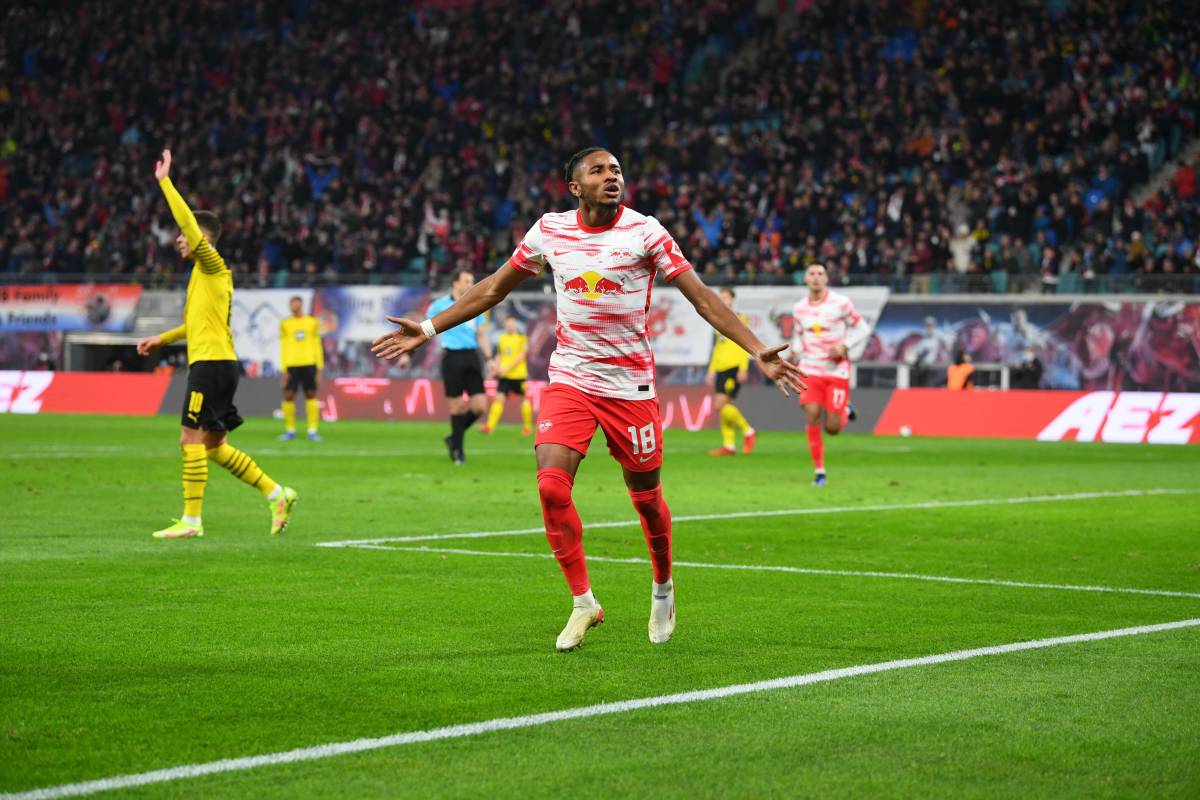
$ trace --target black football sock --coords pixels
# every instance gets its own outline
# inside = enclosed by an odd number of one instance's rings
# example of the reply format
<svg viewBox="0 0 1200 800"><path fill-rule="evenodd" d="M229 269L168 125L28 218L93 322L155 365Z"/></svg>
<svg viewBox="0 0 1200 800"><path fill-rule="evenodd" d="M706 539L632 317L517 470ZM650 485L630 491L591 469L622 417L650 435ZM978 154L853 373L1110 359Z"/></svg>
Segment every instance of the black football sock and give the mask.
<svg viewBox="0 0 1200 800"><path fill-rule="evenodd" d="M451 437L453 444L456 449L461 449L463 441L463 436L467 427L465 414L460 414L451 416Z"/></svg>

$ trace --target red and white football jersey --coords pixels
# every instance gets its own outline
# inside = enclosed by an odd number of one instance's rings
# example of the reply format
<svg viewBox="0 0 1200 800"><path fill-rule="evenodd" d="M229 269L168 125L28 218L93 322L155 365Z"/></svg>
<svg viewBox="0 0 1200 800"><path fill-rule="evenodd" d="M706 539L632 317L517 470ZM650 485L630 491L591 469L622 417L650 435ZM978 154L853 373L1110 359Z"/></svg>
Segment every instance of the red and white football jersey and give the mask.
<svg viewBox="0 0 1200 800"><path fill-rule="evenodd" d="M538 275L548 264L553 271L557 295L557 345L549 364L549 383L566 383L592 395L635 400L655 397L655 365L646 325L655 274L661 270L668 281L692 268L671 236L657 220L622 205L610 225L599 228L584 226L578 211L545 214L529 231L510 259L514 268Z"/></svg>
<svg viewBox="0 0 1200 800"><path fill-rule="evenodd" d="M800 368L810 375L850 379L850 362L848 358L835 359L829 354L834 345L845 344L847 331L861 322L862 318L847 296L828 289L822 300L813 304L807 295L795 304L793 310L795 329L800 339Z"/></svg>

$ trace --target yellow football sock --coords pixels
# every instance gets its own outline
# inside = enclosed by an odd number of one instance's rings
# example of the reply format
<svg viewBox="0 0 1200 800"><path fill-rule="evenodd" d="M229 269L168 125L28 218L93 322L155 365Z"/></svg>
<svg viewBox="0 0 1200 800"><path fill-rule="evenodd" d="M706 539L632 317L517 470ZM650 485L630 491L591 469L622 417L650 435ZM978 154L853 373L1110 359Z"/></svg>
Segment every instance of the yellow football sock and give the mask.
<svg viewBox="0 0 1200 800"><path fill-rule="evenodd" d="M296 412L296 405L295 401L284 401L282 404L282 411L285 424L285 431L290 432L295 432Z"/></svg>
<svg viewBox="0 0 1200 800"><path fill-rule="evenodd" d="M183 457L182 477L184 502L183 515L187 517L201 517L202 507L208 472L204 445L200 443L182 445Z"/></svg>
<svg viewBox="0 0 1200 800"><path fill-rule="evenodd" d="M306 415L308 431L315 432L318 430L319 418L319 401L315 398L308 398L305 403Z"/></svg>
<svg viewBox="0 0 1200 800"><path fill-rule="evenodd" d="M526 398L521 402L521 414L524 429L532 429L532 404L530 400Z"/></svg>
<svg viewBox="0 0 1200 800"><path fill-rule="evenodd" d="M737 407L731 403L727 403L722 411L722 415L727 415L731 425L743 434L750 430L750 426L748 422Z"/></svg>
<svg viewBox="0 0 1200 800"><path fill-rule="evenodd" d="M278 486L248 455L227 443L223 443L218 448L206 451L208 458L226 469L235 477L247 484L256 487L264 497L270 496Z"/></svg>
<svg viewBox="0 0 1200 800"><path fill-rule="evenodd" d="M488 429L494 429L498 423L503 413L504 407L504 401L498 397L493 402L489 410L487 422Z"/></svg>
<svg viewBox="0 0 1200 800"><path fill-rule="evenodd" d="M729 417L728 411L731 407L727 405L722 408L720 415L720 426L722 438L722 445L724 449L731 450L735 448L735 429Z"/></svg>

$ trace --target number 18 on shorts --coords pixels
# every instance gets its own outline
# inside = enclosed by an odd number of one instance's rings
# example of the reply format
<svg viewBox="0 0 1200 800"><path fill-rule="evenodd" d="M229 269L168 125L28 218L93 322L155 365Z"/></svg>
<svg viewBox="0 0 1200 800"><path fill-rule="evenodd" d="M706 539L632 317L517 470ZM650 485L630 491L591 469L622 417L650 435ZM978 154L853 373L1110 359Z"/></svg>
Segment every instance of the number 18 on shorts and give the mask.
<svg viewBox="0 0 1200 800"><path fill-rule="evenodd" d="M598 426L604 431L610 453L624 468L634 472L644 472L658 469L662 463L662 431L658 399L630 400L592 396L565 384L553 384L543 392L534 446L545 444L560 444L585 455Z"/></svg>

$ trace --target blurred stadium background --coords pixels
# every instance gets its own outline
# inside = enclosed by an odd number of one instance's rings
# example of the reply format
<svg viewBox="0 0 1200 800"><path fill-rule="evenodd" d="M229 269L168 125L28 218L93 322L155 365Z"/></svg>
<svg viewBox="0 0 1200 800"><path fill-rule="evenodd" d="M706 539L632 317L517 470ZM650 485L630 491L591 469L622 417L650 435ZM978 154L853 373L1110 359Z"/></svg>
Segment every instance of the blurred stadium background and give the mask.
<svg viewBox="0 0 1200 800"><path fill-rule="evenodd" d="M260 452L302 472L295 455L267 450L279 401L278 324L296 294L320 321L326 360L319 395L332 457L313 472L349 498L390 451L432 454L396 473L451 481L434 426L379 424L445 420L436 345L402 369L370 357L387 314L422 315L456 269L495 270L540 214L571 206L560 173L569 154L594 143L614 151L626 170L628 205L659 218L709 285L737 286L738 307L764 342L788 341L805 266L820 260L874 328L855 358L856 433L1031 440L1019 453L994 442L911 441L929 465L919 489L890 489L908 451L865 435L831 443L831 458L852 480L855 457L865 464L859 490L835 489L829 501L850 506L1064 492L1178 491L1045 519L1025 507L913 521L912 537L943 531L941 574L955 574L956 530L984 531L995 517L1035 526L1052 552L965 557L971 573L1006 563L1015 577L1196 592L1195 450L1152 446L1200 443L1200 16L1191 0L759 0L352 1L106 0L85 3L11 1L0 7L0 366L1 460L10 470L0 565L28 599L5 598L10 611L7 713L0 713L3 791L182 763L166 747L137 758L92 759L61 744L66 730L82 731L82 752L105 738L83 691L65 691L47 722L35 673L50 677L74 628L58 619L39 645L38 587L69 597L88 576L57 573L55 546L82 560L112 538L130 538L127 510L93 529L63 482L127 498L140 487L105 483L87 460L115 452L173 508L178 493L173 436L187 378L182 344L143 360L133 343L179 323L188 273L170 247L177 232L150 173L159 151L173 149L176 183L195 208L217 209L226 227L219 248L236 273L232 325L246 377L237 397ZM677 433L680 473L699 484L684 514L697 513L732 480L750 507L821 505L796 491L808 475L801 411L754 375L740 403L765 438L761 480L796 484L769 497L686 456L716 442L706 372L713 334L675 289L656 287L650 319L666 427ZM942 793L1196 796L1196 681L1161 688L1188 720L1135 753L1159 765L1163 783L1138 783L1136 764L1108 783L1101 751L1085 754L1094 783L973 782L918 772ZM535 526L533 488L523 487L506 521L472 508L453 520L403 512L403 521L312 515L296 527L300 541L400 530ZM495 323L514 315L530 337L530 393L536 406L554 341L554 286L532 280L494 312ZM698 795L921 794L923 783L863 783L848 764L809 783L714 781L688 788ZM1054 574L1053 536L1088 529L1115 551L1157 547L1156 572L1128 564ZM281 743L276 729L184 755L196 761L356 736L335 724ZM462 718L430 708L371 729L379 734L543 708L530 693ZM812 656L811 668L952 649L961 636L874 649L868 630L849 662ZM487 471L533 469L517 442L477 447ZM1048 605L1031 629L1045 635L1103 628ZM961 351L976 364L976 392L946 392L944 370ZM417 784L430 795L539 786L475 781ZM595 793L629 793L645 778L629 758L624 783L581 779ZM280 796L337 793L338 777L274 786ZM163 446L141 461L86 428ZM484 490L463 483L425 494L445 510ZM989 631L982 621L967 639L980 645L1021 637L1021 626ZM680 688L703 688L745 676L696 670ZM85 593L91 603L116 602L141 626L138 598ZM1154 545L1124 539L1140 518L1157 520ZM145 418L30 420L24 414L114 414ZM614 682L610 700L639 695L636 672ZM356 795L406 795L402 784L354 785ZM217 794L261 794L263 785L201 784ZM994 482L972 475L974 455L1001 465ZM826 563L881 569L852 548ZM1020 756L991 750L977 759L1015 771ZM101 572L149 555L117 547ZM617 497L598 496L591 510L627 517ZM197 695L175 724L195 721L211 697ZM1114 624L1179 618L1170 615L1112 614ZM1091 441L1090 451L1061 450L1037 440ZM755 540L735 544L714 532L711 559ZM1106 688L1125 679L1120 664L1105 662ZM791 674L762 653L762 677ZM1175 673L1196 679L1194 646ZM879 775L908 775L887 753ZM123 742L143 725L170 736L134 713ZM389 570L341 559L341 571ZM1086 686L1085 665L1063 679Z"/></svg>

